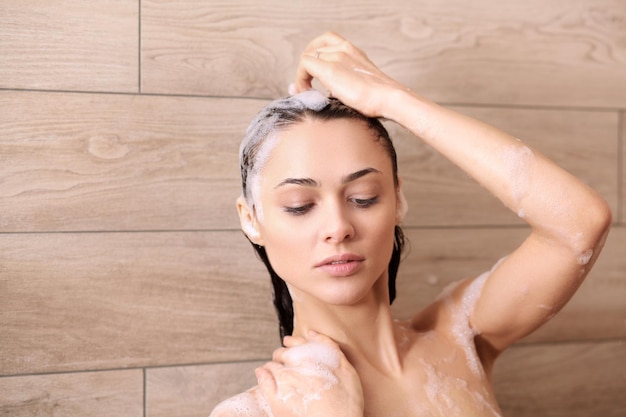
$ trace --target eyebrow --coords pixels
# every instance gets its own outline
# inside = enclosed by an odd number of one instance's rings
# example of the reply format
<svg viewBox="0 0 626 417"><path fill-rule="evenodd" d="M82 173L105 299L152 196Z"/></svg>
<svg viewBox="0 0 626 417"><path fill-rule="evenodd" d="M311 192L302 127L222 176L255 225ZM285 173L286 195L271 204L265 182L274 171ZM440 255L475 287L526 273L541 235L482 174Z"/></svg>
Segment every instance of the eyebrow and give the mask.
<svg viewBox="0 0 626 417"><path fill-rule="evenodd" d="M312 187L319 187L321 183L311 178L287 178L274 187L275 189L288 184L298 185ZM341 179L342 184L346 184L352 182L369 174L374 173L380 174L382 172L374 168L366 168L347 175Z"/></svg>

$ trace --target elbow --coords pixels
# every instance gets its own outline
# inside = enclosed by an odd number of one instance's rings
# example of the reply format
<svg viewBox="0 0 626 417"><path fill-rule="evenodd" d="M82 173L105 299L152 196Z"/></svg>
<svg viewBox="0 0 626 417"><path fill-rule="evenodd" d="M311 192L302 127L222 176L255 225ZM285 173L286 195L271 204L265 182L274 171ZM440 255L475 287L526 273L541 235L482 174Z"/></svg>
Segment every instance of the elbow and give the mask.
<svg viewBox="0 0 626 417"><path fill-rule="evenodd" d="M595 196L581 211L580 223L581 227L577 234L577 239L573 242L575 250L578 254L579 263L584 265L592 253L597 256L602 248L607 237L612 224L612 212L607 202L601 196Z"/></svg>
<svg viewBox="0 0 626 417"><path fill-rule="evenodd" d="M612 214L611 209L608 204L603 198L598 196L589 211L589 224L590 234L595 237L595 241L604 241L612 225Z"/></svg>

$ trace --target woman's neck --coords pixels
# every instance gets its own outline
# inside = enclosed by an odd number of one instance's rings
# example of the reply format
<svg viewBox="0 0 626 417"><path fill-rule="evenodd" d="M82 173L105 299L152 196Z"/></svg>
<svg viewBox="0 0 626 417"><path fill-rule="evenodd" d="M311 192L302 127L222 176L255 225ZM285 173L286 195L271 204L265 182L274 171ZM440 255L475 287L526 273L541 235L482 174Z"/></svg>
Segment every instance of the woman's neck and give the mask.
<svg viewBox="0 0 626 417"><path fill-rule="evenodd" d="M401 373L401 359L397 348L398 344L396 333L387 296L380 297L375 295L377 291L373 291L355 305L329 305L307 296L294 297L294 336L305 337L311 330L329 337L338 344L350 362L357 370L362 367L373 367L384 373Z"/></svg>

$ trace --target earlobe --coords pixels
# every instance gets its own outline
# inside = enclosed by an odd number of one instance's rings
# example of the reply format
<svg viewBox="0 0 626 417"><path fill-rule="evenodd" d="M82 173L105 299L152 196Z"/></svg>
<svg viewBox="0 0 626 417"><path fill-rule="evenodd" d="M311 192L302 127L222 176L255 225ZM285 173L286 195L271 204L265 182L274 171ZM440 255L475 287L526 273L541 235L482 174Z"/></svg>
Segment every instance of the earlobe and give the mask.
<svg viewBox="0 0 626 417"><path fill-rule="evenodd" d="M243 196L241 196L236 200L237 209L239 216L241 228L248 238L254 244L263 246L261 235L258 229L256 218L252 210Z"/></svg>

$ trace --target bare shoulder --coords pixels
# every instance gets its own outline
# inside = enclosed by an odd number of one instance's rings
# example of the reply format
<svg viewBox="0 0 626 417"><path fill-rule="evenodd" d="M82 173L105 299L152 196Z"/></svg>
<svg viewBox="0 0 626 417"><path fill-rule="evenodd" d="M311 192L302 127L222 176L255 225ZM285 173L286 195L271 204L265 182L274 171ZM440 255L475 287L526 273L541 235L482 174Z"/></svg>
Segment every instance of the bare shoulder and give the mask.
<svg viewBox="0 0 626 417"><path fill-rule="evenodd" d="M209 416L210 417L268 417L268 414L265 410L256 388L252 389L225 400L216 406Z"/></svg>
<svg viewBox="0 0 626 417"><path fill-rule="evenodd" d="M474 279L463 279L449 284L436 298L436 299L414 315L410 321L411 328L419 332L425 332L431 330L443 331L449 330L453 312L459 308L464 299L467 294L467 289Z"/></svg>

